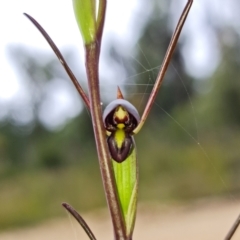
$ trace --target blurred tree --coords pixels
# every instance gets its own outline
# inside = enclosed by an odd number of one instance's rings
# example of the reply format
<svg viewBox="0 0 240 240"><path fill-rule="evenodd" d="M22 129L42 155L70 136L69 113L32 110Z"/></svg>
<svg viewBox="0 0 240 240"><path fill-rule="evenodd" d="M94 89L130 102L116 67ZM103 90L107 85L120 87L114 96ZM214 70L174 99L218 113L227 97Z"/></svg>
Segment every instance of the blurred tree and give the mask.
<svg viewBox="0 0 240 240"><path fill-rule="evenodd" d="M39 117L43 102L48 97L45 89L45 85L57 78L66 78L66 74L59 63L57 59L50 58L43 54L34 55L29 51L21 47L11 47L10 52L12 60L13 59L23 83L24 94L24 98L31 99L25 103L30 106L25 106L21 109L13 108L12 113L9 118L4 120L0 127L0 152L3 154L0 160L3 164L16 167L43 166L49 168L53 168L70 163L84 161L84 157L87 152L89 145L93 145L93 136L89 113L83 110L80 117L67 122L72 123L65 126L59 127L54 130L49 131ZM24 114L25 108L28 108L33 113L31 118L23 124L15 112ZM71 52L67 52L67 59L73 57ZM55 94L53 92L49 94Z"/></svg>
<svg viewBox="0 0 240 240"><path fill-rule="evenodd" d="M220 122L225 125L231 128L236 126L240 127L240 83L239 79L240 73L240 37L238 33L233 29L225 28L219 35L219 40L222 50L222 61L218 68L218 71L212 77L212 91L211 98L215 98L214 102L216 103L215 107L219 114L217 114L219 119L215 119L216 122ZM232 38L233 42L231 44L227 44L224 40L224 36L228 35Z"/></svg>
<svg viewBox="0 0 240 240"><path fill-rule="evenodd" d="M224 130L232 132L240 128L240 83L239 79L240 71L240 38L238 33L232 28L226 27L221 29L216 28L215 31L218 36L219 45L222 57L219 65L214 74L207 80L198 82L199 95L197 99L194 99L194 105L198 115L198 120L201 124L199 126L200 130L204 129L211 132L223 131ZM180 118L187 118L187 112L190 109L186 107L183 114L183 109L177 114L183 116ZM225 41L227 36L232 39L230 43Z"/></svg>

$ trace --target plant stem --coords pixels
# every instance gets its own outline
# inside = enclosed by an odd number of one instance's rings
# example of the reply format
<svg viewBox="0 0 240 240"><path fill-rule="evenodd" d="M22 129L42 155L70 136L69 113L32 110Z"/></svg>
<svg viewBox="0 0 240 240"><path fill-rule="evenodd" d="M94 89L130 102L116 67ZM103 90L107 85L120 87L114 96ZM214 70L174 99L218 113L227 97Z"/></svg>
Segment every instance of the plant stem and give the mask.
<svg viewBox="0 0 240 240"><path fill-rule="evenodd" d="M99 82L98 66L100 49L98 42L95 42L85 46L86 52L86 68L89 86L90 107L95 138L98 156L102 178L103 183L106 197L112 220L114 231L114 236L115 240L127 240L126 235L125 224L123 220L123 217L118 198L111 159L106 141L106 136L105 129L103 125L102 116L102 112L100 103Z"/></svg>

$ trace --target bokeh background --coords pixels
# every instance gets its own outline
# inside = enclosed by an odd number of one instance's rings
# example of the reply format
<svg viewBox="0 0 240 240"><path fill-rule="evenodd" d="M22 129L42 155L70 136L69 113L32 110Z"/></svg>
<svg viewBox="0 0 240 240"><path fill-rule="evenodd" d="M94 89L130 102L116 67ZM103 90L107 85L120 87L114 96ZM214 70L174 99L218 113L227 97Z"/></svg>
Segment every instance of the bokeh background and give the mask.
<svg viewBox="0 0 240 240"><path fill-rule="evenodd" d="M79 81L87 91L82 44L81 37L74 19L71 2L64 0L40 1L17 0L0 2L0 61L1 65L0 78L0 231L41 222L47 219L66 215L60 205L65 200L81 212L106 207L105 199L101 182L90 116L83 103L54 54L38 31L21 13L26 12L35 17L47 31L59 47ZM188 203L197 199L219 198L238 199L240 191L240 20L239 14L240 4L238 0L225 1L221 0L195 0L159 94L149 117L140 134L136 136L140 173L139 202L171 204L177 202ZM125 0L108 1L108 5L100 66L101 92L103 106L116 97L117 85L121 88L126 99L132 102L142 113L155 80L173 31L186 1L182 0L153 0L149 1Z"/></svg>

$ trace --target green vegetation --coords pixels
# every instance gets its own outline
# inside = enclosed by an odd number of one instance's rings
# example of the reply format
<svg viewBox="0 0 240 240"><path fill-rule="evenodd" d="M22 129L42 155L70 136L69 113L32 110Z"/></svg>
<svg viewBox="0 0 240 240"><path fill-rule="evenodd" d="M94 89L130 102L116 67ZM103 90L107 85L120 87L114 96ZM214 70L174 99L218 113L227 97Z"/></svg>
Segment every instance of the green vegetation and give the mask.
<svg viewBox="0 0 240 240"><path fill-rule="evenodd" d="M42 170L26 169L1 180L0 184L1 194L1 216L0 223L1 229L21 225L32 224L36 222L50 217L59 216L64 216L65 212L61 206L62 202L66 201L70 202L79 209L84 212L95 207L102 207L105 201L102 186L100 180L100 174L96 165L94 169L87 166L75 166L54 170Z"/></svg>

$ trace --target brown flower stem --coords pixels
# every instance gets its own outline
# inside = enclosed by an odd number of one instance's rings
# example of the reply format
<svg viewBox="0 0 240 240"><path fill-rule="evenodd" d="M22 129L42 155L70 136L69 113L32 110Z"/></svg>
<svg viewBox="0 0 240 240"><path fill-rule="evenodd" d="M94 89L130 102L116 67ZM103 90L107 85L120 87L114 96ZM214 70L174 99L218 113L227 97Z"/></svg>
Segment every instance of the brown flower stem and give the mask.
<svg viewBox="0 0 240 240"><path fill-rule="evenodd" d="M99 58L101 46L101 42L104 24L107 1L105 0L100 0L99 3L97 19L97 30L95 38L93 42L85 44L85 51L86 55L85 58L85 62L89 88L90 109L91 113L93 127L99 162L102 179L109 210L111 215L113 225L114 233L114 240L128 240L126 237L126 229L124 220L119 201L115 179L113 170L112 161L109 152L106 140L106 131L103 124L102 115L102 111L99 86Z"/></svg>
<svg viewBox="0 0 240 240"><path fill-rule="evenodd" d="M99 82L98 66L100 49L99 44L95 42L85 46L86 54L86 68L88 80L89 88L90 106L93 126L98 156L101 173L107 201L112 220L114 231L114 236L115 240L127 240L126 235L125 224L123 220L123 217L118 198L111 159L108 149L106 138L105 129L103 125L102 116L102 112L100 103Z"/></svg>

